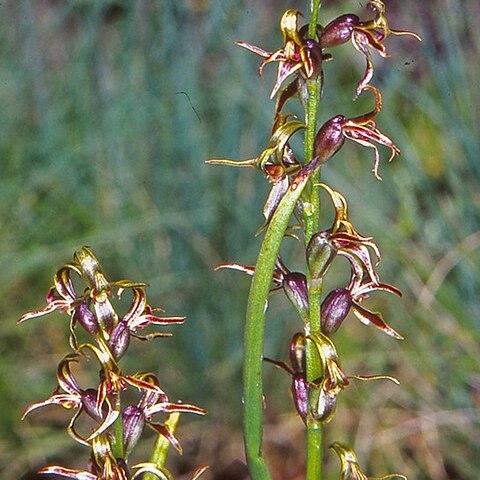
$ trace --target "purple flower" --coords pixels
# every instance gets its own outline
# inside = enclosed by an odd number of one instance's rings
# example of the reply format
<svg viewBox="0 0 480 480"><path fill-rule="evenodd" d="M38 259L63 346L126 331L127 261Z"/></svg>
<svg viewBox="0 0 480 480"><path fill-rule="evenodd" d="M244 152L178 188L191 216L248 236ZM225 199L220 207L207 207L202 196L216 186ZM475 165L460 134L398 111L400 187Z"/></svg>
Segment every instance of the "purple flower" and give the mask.
<svg viewBox="0 0 480 480"><path fill-rule="evenodd" d="M147 425L159 434L164 436L181 454L182 450L178 441L170 430L165 424L153 421L152 418L159 413L192 413L202 415L208 413L203 409L192 405L179 402L175 403L169 402L167 396L156 391L144 390L140 400L136 406L129 406L124 410L123 415L124 449L127 456L133 448L143 431L145 425ZM143 381L151 384L159 388L158 380L154 374L145 374L142 378Z"/></svg>
<svg viewBox="0 0 480 480"><path fill-rule="evenodd" d="M292 272L285 266L280 257L278 256L272 279L273 284L271 290L272 291L283 289L287 297L295 308L304 322L309 322L309 314L308 291L306 277L303 273L297 272ZM215 270L227 268L241 271L252 276L255 272L255 267L242 265L235 263L225 263L217 266Z"/></svg>
<svg viewBox="0 0 480 480"><path fill-rule="evenodd" d="M236 41L237 45L241 46L265 58L261 64L258 71L260 76L265 65L272 62L279 62L276 82L271 93L271 99L275 96L284 80L292 74L300 72L307 78L314 78L318 76L321 71L322 54L320 46L316 40L302 38L306 29L298 29L298 18L302 13L291 9L285 12L282 17L280 23L284 43L283 47L273 52L269 52L248 43L241 41Z"/></svg>
<svg viewBox="0 0 480 480"><path fill-rule="evenodd" d="M78 362L78 355L74 354L69 354L58 364L57 373L58 387L48 399L32 404L26 409L22 416L22 419L34 410L49 405L59 405L69 409L76 409L77 411L70 421L67 431L75 440L83 444L88 445L90 440L103 433L106 429L112 425L119 415L120 411L114 410L108 398L99 406L97 402L98 391L94 389L81 389L71 371L69 363ZM99 424L89 436L88 438L84 438L76 432L75 427L76 419L84 412L99 423Z"/></svg>
<svg viewBox="0 0 480 480"><path fill-rule="evenodd" d="M301 333L296 333L293 337L290 346L289 357L291 366L283 362L276 361L265 357L264 361L270 363L287 372L292 378L291 390L293 397L296 410L304 423L306 423L309 410L309 388L306 376L305 341L305 335Z"/></svg>
<svg viewBox="0 0 480 480"><path fill-rule="evenodd" d="M340 16L329 23L322 32L320 40L322 48L334 47L351 40L354 48L364 56L366 61L366 69L363 77L356 87L356 96L358 96L373 77L374 69L370 49L374 50L384 58L389 57L383 42L389 35L405 35L412 36L421 42L421 38L413 32L409 31L394 30L390 28L385 13L385 6L383 2L379 0L369 0L368 6L374 11L375 16L372 20L366 21L361 21L356 15L350 14Z"/></svg>
<svg viewBox="0 0 480 480"><path fill-rule="evenodd" d="M380 159L377 144L383 145L389 148L391 153L388 161L391 161L396 155L400 155L400 151L390 138L377 128L374 119L379 112L382 106L382 99L380 91L371 85L363 85L358 94L366 90L373 92L376 102L374 110L366 114L356 117L348 119L342 115L337 115L326 122L318 131L315 139L314 150L314 155L318 157L322 164L332 157L342 147L345 137L359 144L373 149L375 153L374 165L372 170L376 178L381 180L378 170Z"/></svg>

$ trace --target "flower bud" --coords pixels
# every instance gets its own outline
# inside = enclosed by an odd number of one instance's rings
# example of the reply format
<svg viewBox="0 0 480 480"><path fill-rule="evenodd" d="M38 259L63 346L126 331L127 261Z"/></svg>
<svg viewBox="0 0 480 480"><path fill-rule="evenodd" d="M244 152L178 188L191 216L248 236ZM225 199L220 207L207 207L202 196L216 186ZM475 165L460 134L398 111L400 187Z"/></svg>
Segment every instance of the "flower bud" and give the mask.
<svg viewBox="0 0 480 480"><path fill-rule="evenodd" d="M103 291L102 293L95 295L92 301L96 316L98 320L102 330L103 330L110 334L114 326L116 325L118 317L110 301L109 301L107 292Z"/></svg>
<svg viewBox="0 0 480 480"><path fill-rule="evenodd" d="M305 340L304 334L299 332L294 335L290 344L289 357L293 372L292 384L291 389L296 409L299 415L305 424L307 417L309 404L308 389L308 383L306 377Z"/></svg>
<svg viewBox="0 0 480 480"><path fill-rule="evenodd" d="M92 388L89 388L81 392L81 396L82 406L85 412L92 418L98 421L103 421L103 414L99 411L98 406L97 397L98 399L98 391Z"/></svg>
<svg viewBox="0 0 480 480"><path fill-rule="evenodd" d="M315 287L315 283L319 283L325 274L336 255L337 250L328 239L328 231L322 231L313 235L308 245L306 252L308 265L312 283Z"/></svg>
<svg viewBox="0 0 480 480"><path fill-rule="evenodd" d="M303 43L307 57L307 62L304 62L304 68L307 78L317 78L321 72L322 68L322 52L320 46L318 42L312 39L308 39L303 41Z"/></svg>
<svg viewBox="0 0 480 480"><path fill-rule="evenodd" d="M360 21L358 16L351 14L345 14L331 21L324 29L321 36L321 45L325 48L338 46L350 40L354 27L358 25Z"/></svg>
<svg viewBox="0 0 480 480"><path fill-rule="evenodd" d="M321 308L321 328L323 333L330 335L336 332L346 317L352 305L352 297L350 291L346 289L338 289L338 288L331 291L326 297L322 303Z"/></svg>
<svg viewBox="0 0 480 480"><path fill-rule="evenodd" d="M121 358L126 351L130 343L130 332L127 323L121 320L114 329L111 334L109 344L110 350L115 359L118 360Z"/></svg>
<svg viewBox="0 0 480 480"><path fill-rule="evenodd" d="M81 301L75 308L73 316L73 323L78 322L89 334L94 335L99 332L99 325L98 321L96 317L90 310L86 301Z"/></svg>
<svg viewBox="0 0 480 480"><path fill-rule="evenodd" d="M343 125L346 119L343 115L337 115L326 122L316 134L314 145L314 157L318 157L319 163L324 163L336 153L340 149L344 142L345 138L343 132Z"/></svg>
<svg viewBox="0 0 480 480"><path fill-rule="evenodd" d="M311 413L314 420L321 423L328 423L334 416L336 408L337 396L337 392L325 388L325 380L318 387L311 391L311 395L310 399L312 407L311 408Z"/></svg>
<svg viewBox="0 0 480 480"><path fill-rule="evenodd" d="M304 274L297 272L290 272L285 275L283 282L283 288L288 298L300 315L301 318L306 321L308 320L309 312L308 291L306 279Z"/></svg>
<svg viewBox="0 0 480 480"><path fill-rule="evenodd" d="M304 373L298 373L294 374L291 389L296 409L303 422L306 423L307 416L309 408L309 394L308 383L306 377Z"/></svg>
<svg viewBox="0 0 480 480"><path fill-rule="evenodd" d="M303 333L298 332L294 335L290 344L289 358L294 372L306 372L305 346L305 337Z"/></svg>
<svg viewBox="0 0 480 480"><path fill-rule="evenodd" d="M128 456L136 444L143 431L145 424L145 416L143 410L136 406L128 406L123 413L123 438L125 455Z"/></svg>
<svg viewBox="0 0 480 480"><path fill-rule="evenodd" d="M105 276L101 266L97 258L89 247L84 246L80 251L75 252L74 258L81 268L82 276L89 288L93 289L97 293L98 293L109 288L109 283Z"/></svg>

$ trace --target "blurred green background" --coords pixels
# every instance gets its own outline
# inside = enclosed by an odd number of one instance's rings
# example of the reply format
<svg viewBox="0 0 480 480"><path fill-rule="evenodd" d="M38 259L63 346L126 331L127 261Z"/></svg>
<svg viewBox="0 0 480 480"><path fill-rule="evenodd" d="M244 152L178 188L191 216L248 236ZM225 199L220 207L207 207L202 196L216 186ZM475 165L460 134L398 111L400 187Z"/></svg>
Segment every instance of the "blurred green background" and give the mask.
<svg viewBox="0 0 480 480"><path fill-rule="evenodd" d="M212 479L245 479L241 431L241 374L243 322L249 279L238 272L211 272L219 262L254 263L261 239L253 235L262 221L261 209L269 187L258 172L204 165L208 157L249 158L265 148L270 133L273 104L268 98L277 67L266 67L263 80L255 74L260 59L233 44L239 38L273 51L281 42L277 21L285 8L308 9L308 1L198 0L9 0L0 3L0 161L0 267L2 326L0 344L0 479L36 478L34 472L51 461L73 467L86 466L86 449L76 446L63 429L70 414L55 406L36 413L23 422L18 419L27 404L48 397L55 385L55 364L66 352L68 321L56 314L16 327L15 320L28 310L42 307L54 273L81 245L91 245L111 279L126 278L148 282L150 303L163 306L169 314L187 314L186 325L169 328L176 336L132 347L128 368L156 371L169 395L208 408L208 418L184 418L178 434L186 452L182 458L172 452L171 467L181 479L198 464L210 463ZM386 1L392 28L419 31L424 41L420 44L407 37L391 37L386 43L392 58L375 58L375 83L384 92L384 108L377 121L380 128L392 137L403 152L392 164L381 163L382 183L370 174L373 152L349 143L323 170L323 179L347 196L352 221L361 233L374 236L382 250L381 279L402 288L404 299L375 294L367 305L382 310L387 321L407 338L399 343L349 317L335 339L348 373L391 373L401 381L401 388L385 382L353 383L341 396L337 415L327 429L326 445L337 439L354 445L362 464L373 476L400 470L412 480L471 480L479 478L480 334L480 192L479 185L480 61L479 0ZM293 412L287 375L266 365L266 449L277 479L303 479L303 424ZM364 67L363 59L349 44L332 51L336 60L325 65L325 93L320 114L321 123L339 112L353 117L371 106L350 100ZM284 360L290 338L301 326L287 301L279 294L272 297L268 319L266 354ZM319 18L323 24L342 13L363 11L359 1L325 1ZM288 264L302 268L301 247L286 239ZM326 451L327 480L338 478L338 460ZM338 274L329 276L329 286L343 286L347 272L340 260ZM140 446L144 461L153 439L149 435ZM332 212L326 208L323 226L330 226Z"/></svg>

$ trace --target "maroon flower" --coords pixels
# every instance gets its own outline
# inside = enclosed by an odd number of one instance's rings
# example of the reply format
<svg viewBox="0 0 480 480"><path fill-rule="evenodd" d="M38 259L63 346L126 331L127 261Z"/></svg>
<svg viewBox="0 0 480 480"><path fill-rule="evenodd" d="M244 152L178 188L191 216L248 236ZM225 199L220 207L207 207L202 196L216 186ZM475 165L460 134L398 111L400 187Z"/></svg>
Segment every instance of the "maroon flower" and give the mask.
<svg viewBox="0 0 480 480"><path fill-rule="evenodd" d="M127 456L133 448L143 431L145 425L147 425L161 435L168 439L171 444L181 453L182 449L178 441L170 430L165 424L153 421L152 418L159 413L192 413L202 415L208 413L203 409L192 405L179 402L175 403L169 402L165 394L159 394L158 391L152 391L144 390L140 399L136 406L129 406L124 410L123 416L124 449ZM155 386L159 387L159 382L155 375L151 374L145 374L142 378L142 380Z"/></svg>
<svg viewBox="0 0 480 480"><path fill-rule="evenodd" d="M391 285L381 283L377 283L370 280L362 281L352 275L351 281L347 287L343 289L336 289L329 293L322 303L321 310L321 314L322 330L329 335L335 332L339 327L351 309L357 318L366 325L372 325L390 336L400 340L404 338L385 322L381 313L368 310L360 304L371 292L378 291L385 291L401 297L401 292L395 287Z"/></svg>
<svg viewBox="0 0 480 480"><path fill-rule="evenodd" d="M100 379L96 401L97 407L100 410L105 402L108 402L110 397L114 397L122 391L127 389L129 385L134 387L143 392L157 393L161 397L167 400L166 394L158 385L144 379L146 373L139 373L132 375L123 374L107 343L102 339L98 339L98 345L88 344L90 343L78 345L77 352L87 356L89 352L94 354L101 367L100 372Z"/></svg>
<svg viewBox="0 0 480 480"><path fill-rule="evenodd" d="M354 46L365 58L366 62L366 69L363 77L356 87L356 96L358 96L371 80L374 73L373 63L370 48L378 52L383 58L390 57L383 42L389 35L406 35L411 36L420 41L422 40L418 35L410 31L395 30L390 28L385 13L385 6L383 2L379 0L370 0L368 6L374 11L375 16L372 20L366 21L361 21L356 15L350 14L340 16L329 23L323 30L320 41L322 48L334 47L343 44L351 39Z"/></svg>
<svg viewBox="0 0 480 480"><path fill-rule="evenodd" d="M362 279L365 271L372 282L380 283L374 266L380 261L380 252L372 237L367 237L358 233L349 219L347 203L345 197L325 184L318 184L327 191L331 198L335 209L335 217L331 228L317 233L313 235L307 247L306 254L313 286L320 284L324 275L337 255L345 257L350 263L352 271L356 278ZM374 253L376 260L372 260L370 249Z"/></svg>
<svg viewBox="0 0 480 480"><path fill-rule="evenodd" d="M49 405L59 405L69 409L77 409L68 426L67 431L75 440L85 445L89 445L89 441L102 433L113 424L119 415L120 411L114 410L108 398L106 398L104 403L99 407L97 401L98 392L93 389L81 389L78 384L70 369L70 362L78 362L78 355L74 354L69 354L58 364L57 373L58 387L50 397L43 401L35 403L29 406L22 415L22 419L34 410ZM95 430L90 434L88 438L84 438L76 432L75 427L76 419L84 412L99 423Z"/></svg>
<svg viewBox="0 0 480 480"><path fill-rule="evenodd" d="M356 117L348 119L341 115L334 116L322 126L316 135L314 147L314 155L318 156L320 163L324 163L334 155L342 147L345 137L359 144L373 149L375 153L374 165L372 170L376 178L381 180L378 170L380 159L377 144L385 146L391 150L391 154L388 161L391 161L396 155L400 155L400 151L390 138L377 128L374 119L381 109L382 105L382 99L380 91L371 85L363 85L361 91L368 90L374 93L376 104L374 110L366 114Z"/></svg>
<svg viewBox="0 0 480 480"><path fill-rule="evenodd" d="M272 130L272 135L266 149L262 151L258 157L240 161L236 161L227 159L210 159L205 163L241 167L254 168L262 171L265 176L272 184L272 188L264 205L263 212L265 219L265 223L260 230L266 227L269 223L280 202L287 191L291 181L290 179L300 171L302 166L295 157L288 143L291 137L299 130L305 128L305 124L297 120L288 120L290 115L278 115Z"/></svg>
<svg viewBox="0 0 480 480"><path fill-rule="evenodd" d="M298 272L292 272L285 266L280 257L278 256L272 279L272 286L271 291L283 289L287 297L298 312L303 321L308 323L309 319L308 289L305 274ZM215 271L226 268L241 271L251 276L255 273L255 267L242 265L235 263L224 263L215 267Z"/></svg>
<svg viewBox="0 0 480 480"><path fill-rule="evenodd" d="M133 297L132 302L128 310L113 329L110 335L108 343L111 351L116 360L120 359L125 352L129 345L131 336L141 340L148 340L159 337L171 336L170 333L157 332L142 336L137 334L138 331L150 326L177 324L183 324L186 318L182 316L159 316L155 315L155 311L163 311L159 308L153 308L147 304L146 294L144 289L139 287L132 287L132 291ZM122 295L123 289L119 289L118 296Z"/></svg>
<svg viewBox="0 0 480 480"><path fill-rule="evenodd" d="M236 41L237 45L241 46L265 58L261 64L258 71L260 76L265 65L272 62L279 62L277 78L271 94L272 99L280 88L284 80L291 75L297 72L301 72L307 78L314 78L319 75L321 70L322 54L318 42L312 39L304 39L303 36L304 29L298 29L298 18L302 13L291 9L285 12L282 17L280 23L284 43L283 47L273 52L266 51L258 47L242 41Z"/></svg>
<svg viewBox="0 0 480 480"><path fill-rule="evenodd" d="M290 346L289 356L291 367L285 363L277 361L264 357L264 361L270 363L287 372L292 378L291 390L297 412L305 424L307 421L307 417L309 409L308 384L306 377L305 341L305 335L301 333L296 333L293 337Z"/></svg>
<svg viewBox="0 0 480 480"><path fill-rule="evenodd" d="M399 383L392 377L383 375L365 376L348 376L342 371L340 361L333 342L325 335L321 333L308 335L296 333L290 344L290 366L285 363L266 358L264 360L286 371L292 378L291 390L293 395L296 409L303 422L328 423L334 416L338 394L349 384L351 378L367 381L381 379L387 379ZM306 371L306 340L311 341L315 348L321 365L322 376L312 382L307 382Z"/></svg>
<svg viewBox="0 0 480 480"><path fill-rule="evenodd" d="M185 317L173 316L158 316L154 313L162 309L150 307L147 302L145 290L148 284L124 280L113 282L108 281L96 257L89 247L84 247L79 251L75 253L73 262L67 264L58 270L54 278L54 283L47 295L47 305L43 309L27 313L20 318L18 323L50 313L56 310L70 315L70 344L75 351L78 347L74 329L78 323L92 336L107 343L111 349L114 356L117 360L123 355L128 347L131 335L142 340L146 340L160 336L170 336L165 333L152 333L145 336L138 335L137 331L149 326L180 324L184 322ZM123 317L119 318L112 305L110 300L115 294L119 299L126 289L131 290L133 296L130 307ZM74 276L79 276L87 286L80 294L76 291L74 285Z"/></svg>

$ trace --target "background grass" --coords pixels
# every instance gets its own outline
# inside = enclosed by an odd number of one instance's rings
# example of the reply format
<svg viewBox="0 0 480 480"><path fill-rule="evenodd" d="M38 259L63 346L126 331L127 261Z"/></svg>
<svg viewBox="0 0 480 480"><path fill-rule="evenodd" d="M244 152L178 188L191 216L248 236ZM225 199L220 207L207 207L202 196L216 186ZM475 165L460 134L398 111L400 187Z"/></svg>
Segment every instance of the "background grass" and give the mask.
<svg viewBox="0 0 480 480"><path fill-rule="evenodd" d="M128 278L150 282L149 299L173 314L186 314L189 322L173 329L175 337L134 347L129 367L154 370L171 396L203 406L211 412L206 419L184 418L178 435L186 450L182 459L172 454L172 466L179 478L196 464L211 463L213 479L245 479L240 426L243 319L249 279L236 272L212 273L212 266L227 260L253 264L261 241L253 235L262 221L261 208L269 187L256 172L203 165L207 157L246 158L258 154L268 142L273 106L268 99L275 68L266 69L264 80L255 75L259 59L233 45L240 38L273 50L279 43L278 19L284 8L307 9L307 2L227 0L137 1L85 0L17 0L0 5L0 156L3 170L0 179L0 299L3 329L0 339L0 478L25 478L50 461L78 467L86 465L85 450L73 444L64 431L65 412L51 407L20 423L19 418L26 404L47 397L54 387L55 364L64 354L68 322L58 314L17 327L14 322L23 312L42 306L54 272L82 245L92 245L111 279ZM377 124L395 139L403 154L390 165L381 165L382 183L371 176L372 152L349 144L323 169L323 178L348 197L352 220L360 232L374 236L384 255L380 269L382 279L403 289L403 301L379 293L369 301L407 340L398 343L348 318L336 341L347 373L395 373L402 387L382 383L354 384L341 396L338 414L328 428L327 442L338 440L354 444L363 465L375 475L401 470L412 480L471 480L480 476L479 441L480 370L479 323L480 170L478 126L480 122L478 2L473 0L390 1L386 2L392 27L416 30L425 39L421 45L405 37L387 40L391 59L376 58L375 83L384 91L384 107ZM303 426L292 412L288 377L266 365L267 385L266 448L278 480L303 478ZM322 122L338 113L361 114L368 105L351 102L354 85L363 70L363 60L348 44L334 51L335 61L325 65L326 87L320 117ZM301 327L284 298L277 294L271 301L266 350L269 357L284 358L291 335ZM320 15L323 24L343 12L362 11L357 1L325 1ZM290 263L301 266L301 249L287 239ZM327 453L327 478L338 478L338 461ZM341 286L347 272L341 268L328 285ZM326 209L324 227L330 225L332 212ZM148 452L151 436L140 447Z"/></svg>

